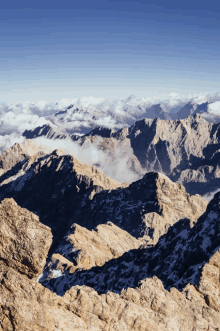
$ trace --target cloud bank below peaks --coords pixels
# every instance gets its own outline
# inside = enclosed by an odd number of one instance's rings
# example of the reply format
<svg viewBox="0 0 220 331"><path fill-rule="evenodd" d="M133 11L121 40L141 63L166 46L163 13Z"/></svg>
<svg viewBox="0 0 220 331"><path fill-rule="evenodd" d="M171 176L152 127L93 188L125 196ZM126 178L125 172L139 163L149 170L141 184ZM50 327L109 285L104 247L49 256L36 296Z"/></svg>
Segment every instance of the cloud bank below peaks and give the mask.
<svg viewBox="0 0 220 331"><path fill-rule="evenodd" d="M183 107L188 104L195 108L204 103L208 103L206 111L201 114L208 120L215 120L216 116L220 116L220 93L203 93L192 95L184 96L174 93L168 95L164 95L157 97L138 98L133 95L126 98L113 99L89 97L52 100L27 100L22 102L0 103L0 150L1 152L12 144L17 141L22 142L21 134L26 130L32 130L45 124L53 126L55 130L66 132L70 134L77 133L85 134L89 132L94 128L100 126L115 129L119 129L123 127L132 125L135 121L143 118L155 116L156 117L165 114L169 114L171 118L178 118L178 111Z"/></svg>
<svg viewBox="0 0 220 331"><path fill-rule="evenodd" d="M219 106L220 98L220 93L216 93L210 94L206 93L184 96L179 95L175 93L171 93L167 95L156 97L138 98L132 95L126 98L115 99L87 97L67 99L65 98L58 100L42 100L6 103L0 103L0 135L9 134L15 132L22 132L26 129L29 130L47 123L50 124L52 123L70 133L79 132L86 133L95 127L100 126L117 129L133 124L135 120L147 117L147 110L157 105L160 105L159 109L168 114L176 113L182 107L186 104L190 103L195 106L209 101L208 110L208 114L220 116ZM155 109L149 114L152 115Z"/></svg>
<svg viewBox="0 0 220 331"><path fill-rule="evenodd" d="M110 177L120 182L128 182L130 183L139 179L145 174L144 170L138 174L129 169L129 160L132 156L132 150L127 150L125 151L123 147L115 149L112 153L105 152L100 149L99 146L100 141L98 140L92 144L86 144L81 147L78 143L68 139L62 140L57 139L55 140L48 139L44 137L39 137L30 141L42 148L41 149L46 152L45 145L49 147L51 151L55 149L60 149L64 151L64 153L69 154L77 158L79 161L91 166L95 166L96 167L109 177Z"/></svg>

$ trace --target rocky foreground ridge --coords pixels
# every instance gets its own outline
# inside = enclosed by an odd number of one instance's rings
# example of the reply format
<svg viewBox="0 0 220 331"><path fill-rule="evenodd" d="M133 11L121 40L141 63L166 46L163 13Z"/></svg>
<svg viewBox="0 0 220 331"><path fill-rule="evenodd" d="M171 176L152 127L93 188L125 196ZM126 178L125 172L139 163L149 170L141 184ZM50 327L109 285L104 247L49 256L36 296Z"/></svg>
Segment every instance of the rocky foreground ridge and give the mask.
<svg viewBox="0 0 220 331"><path fill-rule="evenodd" d="M126 288L119 294L112 292L100 295L90 287L84 286L75 286L68 290L61 298L35 281L42 269L52 238L50 229L39 222L39 218L25 209L21 208L11 199L4 199L0 205L1 238L0 255L0 330L7 331L24 331L83 330L117 330L170 331L207 330L211 331L220 329L220 319L218 298L219 280L219 252L215 253L208 263L204 265L199 283L196 287L189 284L180 293L176 288L172 288L168 291L164 289L162 282L156 277L144 279L138 288Z"/></svg>
<svg viewBox="0 0 220 331"><path fill-rule="evenodd" d="M219 242L220 228L220 194L216 194L214 198L209 204L199 195L190 196L182 185L173 182L163 174L154 172L147 173L142 179L131 184L123 184L109 178L96 168L85 165L73 157L57 150L47 154L38 151L22 159L19 155L19 144L4 154L5 167L0 179L0 330L7 331L95 330L112 331L131 330L148 331L185 331L220 330L220 303L219 290L220 246ZM12 163L10 153L17 153L17 163Z"/></svg>

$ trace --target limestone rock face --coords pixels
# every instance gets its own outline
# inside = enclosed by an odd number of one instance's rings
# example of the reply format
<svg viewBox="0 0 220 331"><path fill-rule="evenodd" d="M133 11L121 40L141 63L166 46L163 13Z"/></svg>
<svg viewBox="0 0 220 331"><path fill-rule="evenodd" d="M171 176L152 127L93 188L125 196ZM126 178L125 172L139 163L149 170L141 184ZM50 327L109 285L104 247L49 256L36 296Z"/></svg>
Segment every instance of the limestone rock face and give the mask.
<svg viewBox="0 0 220 331"><path fill-rule="evenodd" d="M43 269L50 246L52 242L52 235L50 229L46 226L40 223L38 217L24 208L19 207L13 199L6 199L0 203L0 306L0 330L5 331L35 331L68 330L88 330L87 325L78 317L62 307L62 302L60 305L60 298L53 293L43 287L31 278L36 278Z"/></svg>
<svg viewBox="0 0 220 331"><path fill-rule="evenodd" d="M0 287L0 330L3 331L59 331L70 331L75 330L79 331L90 330L82 319L63 307L61 298L39 284L35 281L29 279L15 270L0 263L0 278L1 282Z"/></svg>
<svg viewBox="0 0 220 331"><path fill-rule="evenodd" d="M190 116L181 120L162 120L158 118L153 121L148 120L148 119L136 122L133 126L130 127L127 137L131 142L134 153L145 168L164 172L165 174L169 174L180 164L185 167L194 158L202 158L206 156L204 152L207 145L213 143L218 145L218 136L213 131L214 127L199 115L197 114L193 117ZM215 131L218 131L216 126ZM139 135L137 133L139 129Z"/></svg>
<svg viewBox="0 0 220 331"><path fill-rule="evenodd" d="M52 237L51 230L40 222L37 216L25 209L19 207L13 199L4 199L0 205L0 239L1 243L0 248L0 260L3 260L6 265L11 267L23 274L25 274L29 277L32 277L36 274L40 273L46 261L47 254L52 242Z"/></svg>

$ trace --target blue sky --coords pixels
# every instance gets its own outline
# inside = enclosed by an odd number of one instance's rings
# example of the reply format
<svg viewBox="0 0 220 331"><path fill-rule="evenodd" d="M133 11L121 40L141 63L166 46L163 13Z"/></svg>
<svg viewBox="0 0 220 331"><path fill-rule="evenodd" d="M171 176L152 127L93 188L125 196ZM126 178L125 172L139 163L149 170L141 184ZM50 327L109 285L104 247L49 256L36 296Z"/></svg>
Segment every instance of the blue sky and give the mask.
<svg viewBox="0 0 220 331"><path fill-rule="evenodd" d="M170 0L128 1L103 0L99 1L24 1L10 1L0 4L0 101L4 102L40 99L79 98L84 96L105 97L125 97L131 94L141 97L155 96L172 92L183 94L220 91L220 44L219 40L220 24L220 4L216 1L186 1L179 3Z"/></svg>

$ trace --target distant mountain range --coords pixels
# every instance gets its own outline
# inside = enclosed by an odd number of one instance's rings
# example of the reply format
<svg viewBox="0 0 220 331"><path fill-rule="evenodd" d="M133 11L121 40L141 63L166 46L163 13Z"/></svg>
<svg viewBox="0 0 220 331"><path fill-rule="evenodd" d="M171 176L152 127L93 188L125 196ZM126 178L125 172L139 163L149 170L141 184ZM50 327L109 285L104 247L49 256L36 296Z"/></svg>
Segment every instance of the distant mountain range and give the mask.
<svg viewBox="0 0 220 331"><path fill-rule="evenodd" d="M157 100L148 98L137 99L133 97L123 100L115 100L114 102L107 99L98 100L92 103L81 100L69 105L65 110L62 110L46 117L50 122L59 127L65 128L66 132L70 134L79 132L84 134L88 133L92 129L100 126L111 129L119 129L123 127L132 125L135 121L147 118L158 118L166 120L177 119L183 119L191 115L200 114L209 121L213 122L218 122L220 119L220 96L206 96L204 95L199 98L194 97L183 99L171 96Z"/></svg>
<svg viewBox="0 0 220 331"><path fill-rule="evenodd" d="M89 151L95 150L102 152L100 159L92 162L88 156L88 162L99 168L107 175L121 181L126 181L126 172L128 173L127 182L131 178L141 178L146 172L153 171L158 171L163 173L170 177L173 181L183 184L188 192L191 194L197 193L202 195L207 194L220 188L220 166L219 162L220 140L220 124L208 122L199 113L184 119L169 120L153 119L145 119L137 121L130 127L126 127L116 131L116 130L99 127L82 136L72 135L61 135L60 132L49 126L40 127L33 130L26 131L22 134L27 138L45 137L51 139L55 139L54 147L59 138L68 141L74 141L77 147L76 152L80 156L83 150ZM118 169L123 166L123 173L115 171L113 175L113 168Z"/></svg>

